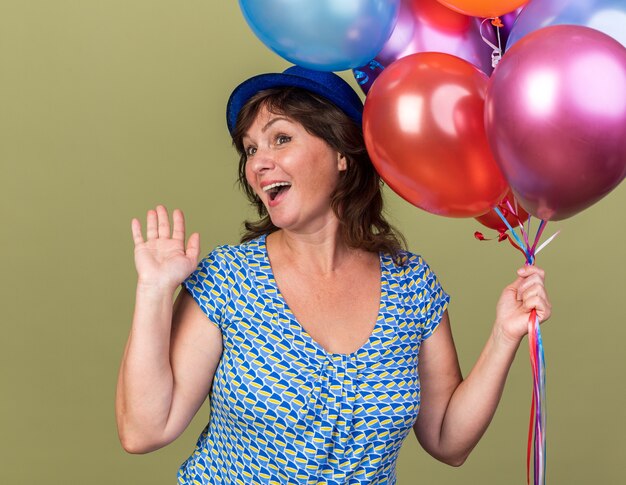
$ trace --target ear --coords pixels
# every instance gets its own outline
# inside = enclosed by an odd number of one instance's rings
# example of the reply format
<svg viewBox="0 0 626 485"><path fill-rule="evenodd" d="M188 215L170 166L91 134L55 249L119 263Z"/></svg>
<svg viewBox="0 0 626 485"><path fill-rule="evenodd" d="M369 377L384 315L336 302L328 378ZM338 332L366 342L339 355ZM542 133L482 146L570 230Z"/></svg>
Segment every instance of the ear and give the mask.
<svg viewBox="0 0 626 485"><path fill-rule="evenodd" d="M339 153L337 155L337 167L339 171L345 171L347 168L347 161L345 156Z"/></svg>

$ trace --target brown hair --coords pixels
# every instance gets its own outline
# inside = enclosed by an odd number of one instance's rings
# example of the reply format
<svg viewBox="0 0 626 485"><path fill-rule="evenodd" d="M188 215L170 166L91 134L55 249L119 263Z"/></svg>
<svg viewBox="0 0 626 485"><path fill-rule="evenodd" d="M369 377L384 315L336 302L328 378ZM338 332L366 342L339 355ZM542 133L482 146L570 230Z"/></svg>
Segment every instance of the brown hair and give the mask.
<svg viewBox="0 0 626 485"><path fill-rule="evenodd" d="M374 168L366 150L361 127L331 102L309 91L291 87L262 90L247 101L239 113L232 135L234 146L240 155L239 170L239 183L260 217L258 221L248 221L244 223L246 231L240 241L246 242L264 234L270 234L278 229L272 222L263 203L246 180L245 167L247 159L242 139L263 106L273 113L285 115L299 123L312 135L322 139L333 149L346 157L347 170L340 172L339 181L331 197L331 206L340 221L340 233L343 240L349 247L376 252L382 251L395 257L407 246L404 237L388 223L383 215L382 181Z"/></svg>

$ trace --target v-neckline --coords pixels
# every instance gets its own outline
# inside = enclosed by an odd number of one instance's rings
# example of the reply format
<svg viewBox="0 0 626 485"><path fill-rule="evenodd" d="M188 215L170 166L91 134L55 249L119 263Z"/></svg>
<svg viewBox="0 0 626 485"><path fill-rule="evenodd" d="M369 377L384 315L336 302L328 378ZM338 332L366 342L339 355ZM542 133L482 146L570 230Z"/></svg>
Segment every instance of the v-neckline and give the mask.
<svg viewBox="0 0 626 485"><path fill-rule="evenodd" d="M346 358L351 358L367 349L371 344L381 325L382 315L384 288L386 281L383 254L379 252L378 256L380 276L380 285L378 311L372 330L368 338L359 348L352 352L346 353L331 352L326 349L316 340L311 336L297 318L294 312L292 311L277 284L269 256L266 241L266 235L263 235L259 240L263 255L268 268L267 275L275 291L275 296L296 325L303 336L317 349L329 357Z"/></svg>

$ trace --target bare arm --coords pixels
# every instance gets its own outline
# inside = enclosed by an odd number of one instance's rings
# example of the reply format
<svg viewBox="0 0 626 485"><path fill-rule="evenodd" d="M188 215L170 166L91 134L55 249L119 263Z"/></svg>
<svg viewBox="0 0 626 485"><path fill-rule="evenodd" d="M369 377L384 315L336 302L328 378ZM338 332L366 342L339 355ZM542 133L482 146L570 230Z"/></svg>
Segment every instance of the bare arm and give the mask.
<svg viewBox="0 0 626 485"><path fill-rule="evenodd" d="M182 289L172 309L172 302L175 288L194 269L199 252L198 237L191 236L188 248L184 251L184 221L181 211L174 212L174 236L169 238L169 223L166 209L160 205L157 210L148 212L147 242L142 242L139 223L133 219L133 234L135 241L135 259L139 276L133 321L119 372L116 399L116 415L119 436L124 449L132 453L145 453L159 448L171 442L182 433L207 396L222 350L221 334L217 326L211 323L186 290Z"/></svg>
<svg viewBox="0 0 626 485"><path fill-rule="evenodd" d="M443 462L457 466L462 464L485 432L495 412L501 397L509 370L521 340L526 332L529 312L535 307L542 322L550 317L550 306L543 284L543 272L537 268L530 268L504 291L499 301L496 322L485 346L475 365L464 381L462 377L454 344L447 312L440 323L436 332L422 344L419 361L419 369L421 384L421 410L413 429L418 439L426 451Z"/></svg>

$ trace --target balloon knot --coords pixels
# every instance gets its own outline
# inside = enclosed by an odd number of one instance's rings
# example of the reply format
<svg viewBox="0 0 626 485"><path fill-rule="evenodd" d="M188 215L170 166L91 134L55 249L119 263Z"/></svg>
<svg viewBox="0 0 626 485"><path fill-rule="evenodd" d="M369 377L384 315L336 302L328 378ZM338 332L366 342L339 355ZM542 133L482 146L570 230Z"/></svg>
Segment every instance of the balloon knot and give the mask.
<svg viewBox="0 0 626 485"><path fill-rule="evenodd" d="M504 26L504 25L499 17L496 17L491 20L491 24L495 27L503 28Z"/></svg>

